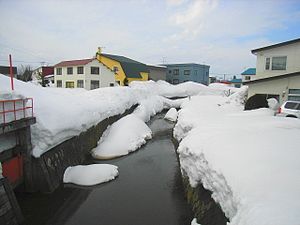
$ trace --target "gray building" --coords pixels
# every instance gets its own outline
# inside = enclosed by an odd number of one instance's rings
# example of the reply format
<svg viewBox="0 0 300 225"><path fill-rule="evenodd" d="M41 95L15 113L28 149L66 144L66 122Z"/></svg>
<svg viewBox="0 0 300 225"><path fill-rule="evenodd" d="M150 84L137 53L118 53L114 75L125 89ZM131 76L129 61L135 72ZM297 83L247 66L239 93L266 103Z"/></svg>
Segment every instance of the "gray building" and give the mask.
<svg viewBox="0 0 300 225"><path fill-rule="evenodd" d="M207 85L209 84L209 70L210 66L206 65L191 63L187 63L185 64L168 64L166 65L167 69L167 81L172 84L175 84L182 83L187 81L191 81L204 84Z"/></svg>
<svg viewBox="0 0 300 225"><path fill-rule="evenodd" d="M167 68L166 66L161 66L147 65L147 66L149 70L149 80L157 81L160 80L164 80L164 81L166 80Z"/></svg>

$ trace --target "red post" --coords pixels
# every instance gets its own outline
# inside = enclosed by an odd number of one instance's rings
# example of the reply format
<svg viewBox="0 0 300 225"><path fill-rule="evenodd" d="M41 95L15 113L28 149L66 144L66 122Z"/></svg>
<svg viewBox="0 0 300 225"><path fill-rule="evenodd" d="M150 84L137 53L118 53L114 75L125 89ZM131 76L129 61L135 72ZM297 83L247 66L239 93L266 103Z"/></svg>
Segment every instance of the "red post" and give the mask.
<svg viewBox="0 0 300 225"><path fill-rule="evenodd" d="M10 73L11 83L11 89L14 90L14 85L13 74L12 61L11 54L9 54L10 69Z"/></svg>

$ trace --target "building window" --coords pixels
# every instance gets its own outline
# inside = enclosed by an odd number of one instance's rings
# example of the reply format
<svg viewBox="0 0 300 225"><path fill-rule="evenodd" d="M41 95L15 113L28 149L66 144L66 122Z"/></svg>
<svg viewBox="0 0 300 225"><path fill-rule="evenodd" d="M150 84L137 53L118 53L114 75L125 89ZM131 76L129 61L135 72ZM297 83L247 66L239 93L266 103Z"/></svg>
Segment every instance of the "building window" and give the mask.
<svg viewBox="0 0 300 225"><path fill-rule="evenodd" d="M74 82L72 81L67 81L66 84L66 88L74 88Z"/></svg>
<svg viewBox="0 0 300 225"><path fill-rule="evenodd" d="M69 75L73 74L73 67L67 67L67 74Z"/></svg>
<svg viewBox="0 0 300 225"><path fill-rule="evenodd" d="M269 70L270 68L270 58L266 58L265 70Z"/></svg>
<svg viewBox="0 0 300 225"><path fill-rule="evenodd" d="M190 70L184 70L184 75L190 75Z"/></svg>
<svg viewBox="0 0 300 225"><path fill-rule="evenodd" d="M91 90L99 88L99 81L95 80L91 80Z"/></svg>
<svg viewBox="0 0 300 225"><path fill-rule="evenodd" d="M300 101L300 89L289 89L288 100Z"/></svg>
<svg viewBox="0 0 300 225"><path fill-rule="evenodd" d="M110 87L114 87L114 83L110 83L109 85Z"/></svg>
<svg viewBox="0 0 300 225"><path fill-rule="evenodd" d="M77 80L77 88L84 88L84 81L82 80Z"/></svg>
<svg viewBox="0 0 300 225"><path fill-rule="evenodd" d="M117 66L114 66L113 68L113 72L115 72L115 73L119 71Z"/></svg>
<svg viewBox="0 0 300 225"><path fill-rule="evenodd" d="M173 75L179 75L179 69L174 69L173 71Z"/></svg>
<svg viewBox="0 0 300 225"><path fill-rule="evenodd" d="M281 56L283 57L272 57L272 70L286 70L286 66L287 58L286 56Z"/></svg>
<svg viewBox="0 0 300 225"><path fill-rule="evenodd" d="M82 65L81 67L77 67L77 74L84 74L83 70L84 72Z"/></svg>
<svg viewBox="0 0 300 225"><path fill-rule="evenodd" d="M170 75L172 72L172 70L169 70Z"/></svg>
<svg viewBox="0 0 300 225"><path fill-rule="evenodd" d="M62 87L62 80L57 80L56 83L57 88L58 87Z"/></svg>
<svg viewBox="0 0 300 225"><path fill-rule="evenodd" d="M62 68L56 68L56 75L62 75Z"/></svg>
<svg viewBox="0 0 300 225"><path fill-rule="evenodd" d="M250 76L245 76L245 80L249 81L251 78Z"/></svg>
<svg viewBox="0 0 300 225"><path fill-rule="evenodd" d="M194 73L194 75L197 75L197 70L195 70Z"/></svg>
<svg viewBox="0 0 300 225"><path fill-rule="evenodd" d="M91 74L94 74L99 75L99 67L91 67Z"/></svg>
<svg viewBox="0 0 300 225"><path fill-rule="evenodd" d="M173 84L179 84L179 80L177 79L173 79Z"/></svg>

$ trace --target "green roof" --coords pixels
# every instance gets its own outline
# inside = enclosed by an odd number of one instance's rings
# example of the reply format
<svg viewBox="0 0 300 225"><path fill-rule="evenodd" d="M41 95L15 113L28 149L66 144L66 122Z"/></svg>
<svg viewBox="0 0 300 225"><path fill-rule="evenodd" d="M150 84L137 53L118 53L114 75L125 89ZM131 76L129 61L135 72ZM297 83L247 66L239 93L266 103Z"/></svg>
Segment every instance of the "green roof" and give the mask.
<svg viewBox="0 0 300 225"><path fill-rule="evenodd" d="M124 72L127 78L142 78L140 74L140 72L144 72L149 73L149 71L148 67L144 64L134 60L128 58L123 56L114 55L108 54L100 54L102 55L113 60L118 61L121 65Z"/></svg>

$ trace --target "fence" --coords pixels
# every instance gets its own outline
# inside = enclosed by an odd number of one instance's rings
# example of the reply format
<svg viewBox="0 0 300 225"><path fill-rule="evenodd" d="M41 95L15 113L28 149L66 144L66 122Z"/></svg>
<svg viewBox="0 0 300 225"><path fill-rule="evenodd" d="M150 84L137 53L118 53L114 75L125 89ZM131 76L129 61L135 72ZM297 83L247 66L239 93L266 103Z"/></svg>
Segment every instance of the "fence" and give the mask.
<svg viewBox="0 0 300 225"><path fill-rule="evenodd" d="M33 117L33 98L27 98L23 99L18 99L4 100L0 100L0 124L4 124L4 125L10 122L18 120L29 117Z"/></svg>

